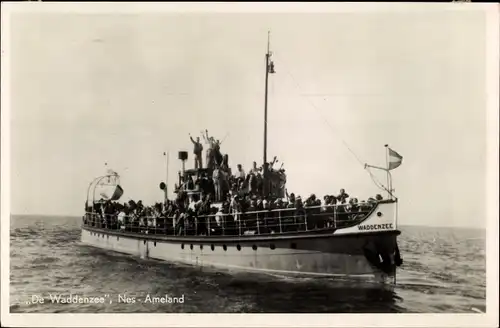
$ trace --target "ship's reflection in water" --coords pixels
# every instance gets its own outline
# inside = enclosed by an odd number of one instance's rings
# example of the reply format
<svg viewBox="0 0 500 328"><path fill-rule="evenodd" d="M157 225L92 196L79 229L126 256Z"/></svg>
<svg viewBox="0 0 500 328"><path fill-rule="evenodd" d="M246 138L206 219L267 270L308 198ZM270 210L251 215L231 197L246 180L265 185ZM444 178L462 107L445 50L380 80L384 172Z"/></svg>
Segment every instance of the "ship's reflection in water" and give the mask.
<svg viewBox="0 0 500 328"><path fill-rule="evenodd" d="M95 249L91 249L91 253L97 253L104 258L110 256L115 256L114 269L121 271L127 267L133 269L136 283L132 285L123 285L139 299L145 295L160 296L167 294L171 296L185 295L185 304L140 304L141 311L164 312L182 312L211 313L215 312L266 313L380 313L409 312L401 306L402 300L395 292L393 286L380 284L333 280L329 278L301 278L257 273L221 271L214 268L195 268L178 264L173 264L152 260L143 260ZM124 310L110 307L108 311L112 312ZM108 288L114 286L117 282L110 284L108 280ZM122 274L114 273L115 278ZM126 307L135 312L131 306Z"/></svg>

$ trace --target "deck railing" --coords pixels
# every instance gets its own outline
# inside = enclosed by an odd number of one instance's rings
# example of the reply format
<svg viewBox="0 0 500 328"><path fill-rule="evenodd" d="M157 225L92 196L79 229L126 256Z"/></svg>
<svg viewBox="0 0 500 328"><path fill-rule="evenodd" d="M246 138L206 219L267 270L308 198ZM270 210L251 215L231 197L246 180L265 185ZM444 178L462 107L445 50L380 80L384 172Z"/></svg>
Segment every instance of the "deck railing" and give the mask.
<svg viewBox="0 0 500 328"><path fill-rule="evenodd" d="M342 228L352 226L362 221L376 208L376 204L368 204L355 207L347 205L342 204L338 205L328 205L299 208L288 208L237 213L221 213L206 215L187 214L183 217L177 216L142 216L130 215L120 218L115 214L86 213L83 217L83 222L85 226L138 233L173 236L235 236L280 234L295 233L303 231L317 232L323 230Z"/></svg>

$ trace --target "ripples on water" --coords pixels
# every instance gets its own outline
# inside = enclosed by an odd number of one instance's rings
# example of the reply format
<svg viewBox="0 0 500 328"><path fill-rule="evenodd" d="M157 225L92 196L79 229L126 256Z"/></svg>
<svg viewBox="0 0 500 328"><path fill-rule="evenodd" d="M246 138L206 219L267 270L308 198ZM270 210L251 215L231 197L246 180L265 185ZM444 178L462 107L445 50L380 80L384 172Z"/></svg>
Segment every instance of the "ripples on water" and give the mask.
<svg viewBox="0 0 500 328"><path fill-rule="evenodd" d="M365 313L384 312L438 312L443 313L474 312L473 308L485 311L486 286L485 267L485 231L479 230L411 227L403 227L399 243L404 262L398 273L398 284L394 287L381 287L377 285L344 283L315 278L300 279L261 274L219 272L215 269L199 269L182 265L142 259L89 247L80 244L80 218L62 218L13 216L11 220L10 305L11 312L89 312L93 313L110 312L155 312L159 313L180 312L328 312L332 313L349 312ZM59 304L50 302L49 293L62 295L99 296L110 295L113 304ZM153 296L184 296L184 304L116 303L119 294L143 299L147 293ZM27 304L34 295L42 295L46 298L44 304Z"/></svg>

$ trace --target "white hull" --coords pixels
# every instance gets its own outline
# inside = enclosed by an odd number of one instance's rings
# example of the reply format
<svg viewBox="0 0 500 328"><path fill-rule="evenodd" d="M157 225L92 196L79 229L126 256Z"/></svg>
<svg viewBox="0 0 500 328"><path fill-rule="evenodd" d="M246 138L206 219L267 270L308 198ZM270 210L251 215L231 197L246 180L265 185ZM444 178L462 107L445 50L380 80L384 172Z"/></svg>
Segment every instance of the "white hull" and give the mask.
<svg viewBox="0 0 500 328"><path fill-rule="evenodd" d="M278 235L274 236L210 237L187 236L183 237L130 233L87 227L82 228L82 242L88 245L141 257L187 264L200 267L211 266L219 268L284 274L291 275L356 278L379 281L384 280L385 274L368 260L363 252L367 245L383 244L383 248L393 251L396 246L396 238L399 233L395 228L395 203L391 204L379 204L371 216L357 226L341 229L325 234L297 234L288 236ZM377 216L378 212L383 212L383 216Z"/></svg>

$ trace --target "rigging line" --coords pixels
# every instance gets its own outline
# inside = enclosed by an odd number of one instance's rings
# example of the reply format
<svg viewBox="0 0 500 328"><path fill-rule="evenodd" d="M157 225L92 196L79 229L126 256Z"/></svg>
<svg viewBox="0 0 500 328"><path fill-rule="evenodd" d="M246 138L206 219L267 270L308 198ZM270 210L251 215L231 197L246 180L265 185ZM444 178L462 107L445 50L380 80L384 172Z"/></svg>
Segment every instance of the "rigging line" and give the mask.
<svg viewBox="0 0 500 328"><path fill-rule="evenodd" d="M329 126L333 133L337 134L337 135L345 146L370 175L372 181L380 190L387 191L387 188L378 180L364 163L360 159L357 155L349 146L345 140L337 133L329 122L324 116L321 112L319 108L307 97L306 98L311 106L317 110L322 117L325 123ZM281 57L278 57L279 61L284 63L286 73L288 74L295 84L296 88L301 91L300 85L288 69L286 69L286 62L281 60Z"/></svg>
<svg viewBox="0 0 500 328"><path fill-rule="evenodd" d="M322 117L323 121L329 126L332 131L333 132L337 134L344 145L351 153L362 166L364 166L364 163L358 156L349 146L345 140L337 133L335 131L331 124L329 122L324 116L321 112L319 108L308 98L310 97L306 97L307 101L309 102L311 106L315 108ZM291 78L294 82L298 90L298 91L302 91L299 84L288 69L285 69L287 73ZM281 56L279 60L281 63Z"/></svg>
<svg viewBox="0 0 500 328"><path fill-rule="evenodd" d="M371 178L374 183L380 190L387 191L387 189L373 174L369 168L366 168L366 169L370 175Z"/></svg>

